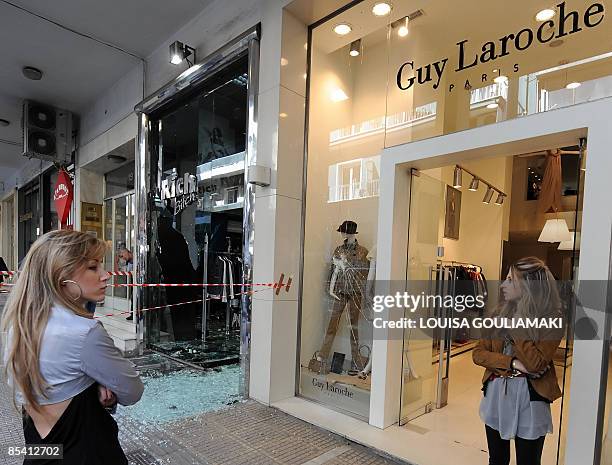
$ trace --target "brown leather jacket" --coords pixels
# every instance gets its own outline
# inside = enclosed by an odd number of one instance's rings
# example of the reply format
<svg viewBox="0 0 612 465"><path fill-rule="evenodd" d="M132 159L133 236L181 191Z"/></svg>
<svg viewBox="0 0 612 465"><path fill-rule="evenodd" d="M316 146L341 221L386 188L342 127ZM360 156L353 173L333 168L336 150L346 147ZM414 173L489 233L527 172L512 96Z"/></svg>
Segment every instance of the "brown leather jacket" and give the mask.
<svg viewBox="0 0 612 465"><path fill-rule="evenodd" d="M536 342L526 340L514 341L515 358L522 362L530 373L537 373L549 366L550 368L539 378L530 378L529 382L538 394L552 402L561 396L561 391L558 384L553 358L561 339L555 339ZM513 357L503 354L503 340L497 340L481 339L472 353L472 357L475 364L485 367L485 372L482 380L483 384L488 380L491 374L501 375L502 376L511 374L512 370L510 365Z"/></svg>

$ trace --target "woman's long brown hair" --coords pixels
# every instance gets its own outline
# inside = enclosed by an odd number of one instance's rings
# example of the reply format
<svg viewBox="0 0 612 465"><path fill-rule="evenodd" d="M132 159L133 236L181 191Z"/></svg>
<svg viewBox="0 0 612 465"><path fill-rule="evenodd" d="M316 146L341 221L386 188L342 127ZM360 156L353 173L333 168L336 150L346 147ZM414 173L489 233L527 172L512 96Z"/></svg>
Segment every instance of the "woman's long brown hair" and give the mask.
<svg viewBox="0 0 612 465"><path fill-rule="evenodd" d="M531 256L522 258L511 265L509 270L513 283L521 288L521 297L515 302L503 302L499 311L499 316L510 318L526 318L530 319L541 318L561 317L561 301L557 282L547 266L542 260L536 257ZM544 331L532 328L514 332L519 334L523 333L534 341L542 339Z"/></svg>
<svg viewBox="0 0 612 465"><path fill-rule="evenodd" d="M41 236L31 247L24 260L5 307L0 325L0 329L7 337L5 376L12 381L13 393L17 388L22 394L26 405L39 412L38 398L46 398L47 385L40 371L40 354L42 339L53 305L60 305L85 318L92 318L91 314L78 304L73 301L61 283L65 280L71 279L86 267L88 259L102 260L106 247L105 243L90 235L78 231L56 230Z"/></svg>

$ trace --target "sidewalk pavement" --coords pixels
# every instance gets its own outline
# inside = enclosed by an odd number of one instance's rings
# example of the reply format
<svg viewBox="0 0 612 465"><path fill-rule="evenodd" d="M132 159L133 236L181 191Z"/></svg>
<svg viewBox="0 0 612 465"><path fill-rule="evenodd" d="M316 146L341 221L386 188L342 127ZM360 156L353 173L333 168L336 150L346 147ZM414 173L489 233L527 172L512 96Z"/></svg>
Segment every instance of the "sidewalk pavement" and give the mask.
<svg viewBox="0 0 612 465"><path fill-rule="evenodd" d="M120 440L131 465L155 465L159 464L186 465L200 464L215 465L378 465L399 463L384 458L365 448L276 410L249 400L219 410L176 421L155 424L142 422L122 413L120 408L116 418L119 426ZM22 461L9 458L6 453L8 445L20 445L24 443L20 419L12 404L9 389L5 382L0 382L0 465L20 465Z"/></svg>

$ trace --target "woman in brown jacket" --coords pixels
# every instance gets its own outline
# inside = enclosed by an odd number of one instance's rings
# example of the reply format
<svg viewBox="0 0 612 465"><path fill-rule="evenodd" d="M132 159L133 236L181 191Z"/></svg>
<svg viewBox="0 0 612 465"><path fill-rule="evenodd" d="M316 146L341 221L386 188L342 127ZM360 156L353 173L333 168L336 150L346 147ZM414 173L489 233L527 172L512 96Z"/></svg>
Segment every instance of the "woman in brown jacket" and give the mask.
<svg viewBox="0 0 612 465"><path fill-rule="evenodd" d="M489 454L489 465L508 465L510 460L510 438L515 440L517 465L540 465L545 436L553 431L550 404L561 396L553 361L553 357L561 339L561 331L535 329L531 328L517 330L499 329L482 338L473 352L473 362L486 368L482 379L484 396L480 405L480 416L485 425ZM503 302L497 310L495 316L511 319L528 318L557 318L561 316L559 295L555 280L545 263L536 257L526 257L511 265L506 279L500 287L503 295Z"/></svg>

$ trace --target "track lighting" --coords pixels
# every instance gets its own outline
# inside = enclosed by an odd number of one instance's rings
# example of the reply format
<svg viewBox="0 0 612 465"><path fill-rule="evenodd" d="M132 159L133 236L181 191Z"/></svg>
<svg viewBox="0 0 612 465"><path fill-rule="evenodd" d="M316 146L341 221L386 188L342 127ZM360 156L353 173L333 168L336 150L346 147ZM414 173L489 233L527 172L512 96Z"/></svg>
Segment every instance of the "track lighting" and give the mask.
<svg viewBox="0 0 612 465"><path fill-rule="evenodd" d="M354 57L359 56L361 47L361 39L356 39L358 40L353 41L350 46L350 53L349 51L350 56Z"/></svg>
<svg viewBox="0 0 612 465"><path fill-rule="evenodd" d="M460 167L456 166L454 171L453 186L453 187L458 189L462 187L462 171Z"/></svg>
<svg viewBox="0 0 612 465"><path fill-rule="evenodd" d="M495 202L496 205L500 206L503 204L506 194L483 179L479 178L476 174L465 168L459 165L456 165L454 170L453 183L453 187L457 188L461 188L462 184L462 170L472 176L468 189L469 190L474 192L478 190L480 181L481 181L488 187L483 199L483 203L490 204L493 196L497 191L497 196Z"/></svg>

